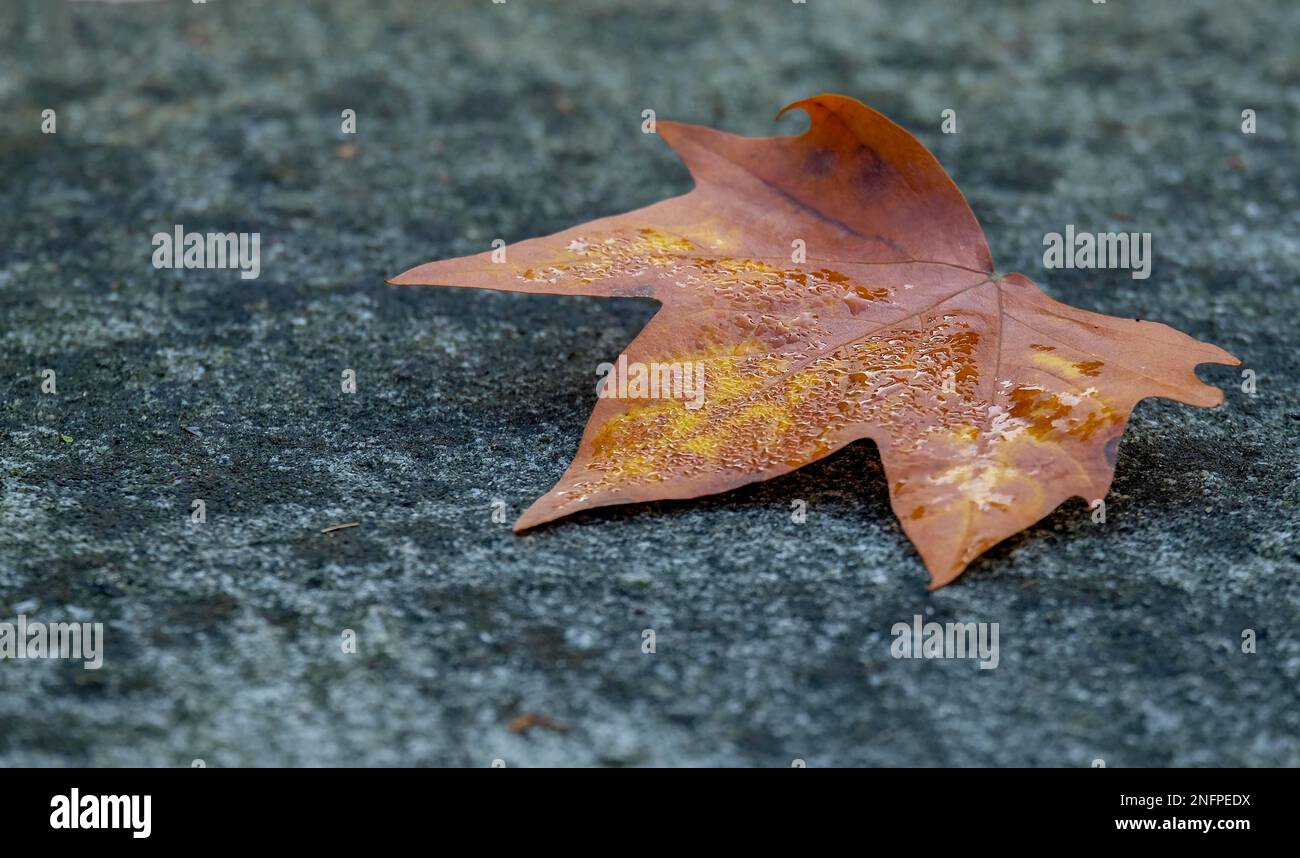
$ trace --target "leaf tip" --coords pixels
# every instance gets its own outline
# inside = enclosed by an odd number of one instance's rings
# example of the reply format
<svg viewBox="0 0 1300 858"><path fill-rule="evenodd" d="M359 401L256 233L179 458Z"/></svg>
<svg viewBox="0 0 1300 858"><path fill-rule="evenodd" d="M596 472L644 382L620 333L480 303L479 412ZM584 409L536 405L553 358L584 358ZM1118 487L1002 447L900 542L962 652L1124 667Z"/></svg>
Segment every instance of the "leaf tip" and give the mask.
<svg viewBox="0 0 1300 858"><path fill-rule="evenodd" d="M385 278L385 283L392 286L414 285L411 276L414 271L418 270L418 268L413 268L391 277Z"/></svg>
<svg viewBox="0 0 1300 858"><path fill-rule="evenodd" d="M933 592L955 581L964 571L967 565L963 564L958 566L952 566L945 568L935 568L929 569L930 577L930 581L927 587L928 592Z"/></svg>
<svg viewBox="0 0 1300 858"><path fill-rule="evenodd" d="M397 286L424 286L437 285L445 280L440 281L434 275L434 268L441 263L437 262L431 262L416 266L384 280L387 284Z"/></svg>
<svg viewBox="0 0 1300 858"><path fill-rule="evenodd" d="M522 513L512 526L512 532L518 534L528 531L557 517L554 510L541 505L547 499L543 497L534 502L529 508Z"/></svg>
<svg viewBox="0 0 1300 858"><path fill-rule="evenodd" d="M865 105L855 99L842 95L830 93L822 93L793 101L782 108L776 115L774 121L779 120L788 112L795 109L802 110L812 116L807 106L815 104L825 107L828 102L848 102L860 108L867 109Z"/></svg>

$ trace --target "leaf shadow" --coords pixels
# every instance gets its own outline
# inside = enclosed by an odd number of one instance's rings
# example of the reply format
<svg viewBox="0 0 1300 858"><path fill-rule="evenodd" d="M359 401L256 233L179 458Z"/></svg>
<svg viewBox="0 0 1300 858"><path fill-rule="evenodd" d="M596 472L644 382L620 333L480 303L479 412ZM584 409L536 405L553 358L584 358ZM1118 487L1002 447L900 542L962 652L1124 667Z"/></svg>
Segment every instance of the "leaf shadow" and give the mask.
<svg viewBox="0 0 1300 858"><path fill-rule="evenodd" d="M587 510L538 526L524 535L557 532L560 528L598 526L612 521L644 526L669 526L679 533L697 524L702 530L725 525L738 538L762 540L782 539L781 532L772 528L774 519L789 523L796 501L807 503L808 523L794 535L783 538L815 540L827 536L844 537L844 527L825 527L817 520L831 518L838 524L861 523L859 532L864 540L892 539L898 562L910 574L926 575L919 555L905 535L889 503L887 481L875 442L863 438L791 473L743 486L725 493L686 499L660 500L614 505ZM1026 577L1023 569L1011 576L1016 553L1027 547L1043 549L1071 542L1076 557L1108 543L1120 530L1093 523L1088 502L1073 496L1037 522L1005 538L972 561L958 581L989 581L1004 578L1021 586L1035 586L1032 576ZM1143 466L1129 462L1130 470L1141 471ZM718 525L709 524L722 517Z"/></svg>

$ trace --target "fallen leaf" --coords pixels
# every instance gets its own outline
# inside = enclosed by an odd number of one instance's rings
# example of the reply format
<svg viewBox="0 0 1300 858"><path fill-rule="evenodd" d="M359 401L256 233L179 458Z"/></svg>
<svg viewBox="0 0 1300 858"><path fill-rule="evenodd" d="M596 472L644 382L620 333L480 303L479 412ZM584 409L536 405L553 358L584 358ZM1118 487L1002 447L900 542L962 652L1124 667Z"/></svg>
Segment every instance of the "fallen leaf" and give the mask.
<svg viewBox="0 0 1300 858"><path fill-rule="evenodd" d="M508 246L495 262L492 252L417 266L389 281L401 285L443 285L565 295L654 297L664 306L619 359L649 367L704 365L705 395L698 409L682 398L599 398L571 466L553 489L522 513L516 532L586 509L614 504L707 495L784 474L867 437L880 449L894 511L931 573L931 589L952 581L982 551L1039 520L1071 496L1102 499L1111 483L1119 439L1135 402L1152 395L1206 407L1221 403L1222 391L1199 382L1193 368L1202 363L1239 364L1231 354L1160 324L1103 316L1055 302L1021 274L996 274L982 230L960 191L931 154L908 132L852 98L823 94L791 104L812 119L806 134L749 139L698 126L659 121L658 132L681 156L697 182L692 192L638 210Z"/></svg>

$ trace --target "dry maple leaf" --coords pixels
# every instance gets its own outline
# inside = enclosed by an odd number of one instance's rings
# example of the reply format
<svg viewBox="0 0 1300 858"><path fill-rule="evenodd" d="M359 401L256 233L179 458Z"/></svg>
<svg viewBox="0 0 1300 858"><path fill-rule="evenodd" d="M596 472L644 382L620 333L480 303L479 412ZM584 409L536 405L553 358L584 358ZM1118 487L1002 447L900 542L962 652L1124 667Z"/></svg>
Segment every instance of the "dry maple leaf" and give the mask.
<svg viewBox="0 0 1300 858"><path fill-rule="evenodd" d="M489 253L420 265L389 281L398 285L445 285L546 294L653 297L664 306L624 352L629 366L704 366L705 394L700 408L682 398L599 398L569 470L515 524L516 532L585 509L614 504L706 495L785 474L865 437L879 447L894 510L931 573L931 589L950 582L982 551L1039 520L1072 495L1090 502L1107 494L1125 421L1138 400L1152 395L1200 406L1218 405L1223 392L1198 381L1193 368L1200 363L1239 364L1231 354L1160 324L1098 315L1055 302L1021 274L996 275L983 232L960 191L928 150L902 128L850 97L821 95L794 103L812 119L807 133L791 137L745 138L697 126L659 121L658 132L680 154L697 184L690 193L637 210L510 246L500 262Z"/></svg>

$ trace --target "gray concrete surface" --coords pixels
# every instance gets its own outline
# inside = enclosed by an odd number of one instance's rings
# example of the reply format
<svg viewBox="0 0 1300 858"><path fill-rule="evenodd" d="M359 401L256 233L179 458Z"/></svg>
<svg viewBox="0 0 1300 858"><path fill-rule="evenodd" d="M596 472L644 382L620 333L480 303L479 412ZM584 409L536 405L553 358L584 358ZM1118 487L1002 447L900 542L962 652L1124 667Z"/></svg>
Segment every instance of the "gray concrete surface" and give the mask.
<svg viewBox="0 0 1300 858"><path fill-rule="evenodd" d="M34 3L0 8L0 617L104 622L107 654L98 672L68 662L0 660L0 765L489 765L812 765L1300 765L1300 550L1297 546L1297 131L1300 7L1289 2L999 3L664 0L566 2ZM999 269L1024 271L1060 300L1115 315L1161 320L1237 353L1259 375L1256 395L1243 394L1238 369L1203 367L1228 400L1213 412L1148 399L1125 434L1104 527L1077 501L988 553L955 585L928 595L924 569L891 515L875 450L865 443L775 482L703 501L609 509L519 538L491 519L494 499L517 514L561 475L594 402L593 367L617 354L655 310L653 303L386 287L382 280L416 263L542 234L685 191L690 179L664 143L639 131L641 110L748 134L798 131L802 118L770 119L784 103L822 90L853 94L904 124L937 152L982 218ZM1065 226L1152 231L1157 263L1147 282L1118 271L1043 271L1041 237ZM188 229L261 232L263 273L154 270L149 237L180 222ZM890 627L912 617L1000 623L1001 665L891 659ZM507 730L523 713L545 714L568 729ZM940 134L939 111L952 107L960 133ZM358 111L358 134L339 133L343 108ZM1257 110L1258 134L1240 132L1242 109ZM56 370L58 394L41 394L41 370ZM809 502L806 524L789 520L793 499ZM340 393L343 368L358 374L356 395ZM57 134L39 132L45 108L57 110ZM192 499L205 499L207 523L190 522ZM1256 630L1257 653L1241 653L1242 630ZM358 653L341 652L343 629L357 632ZM640 651L645 628L657 631L657 652Z"/></svg>

